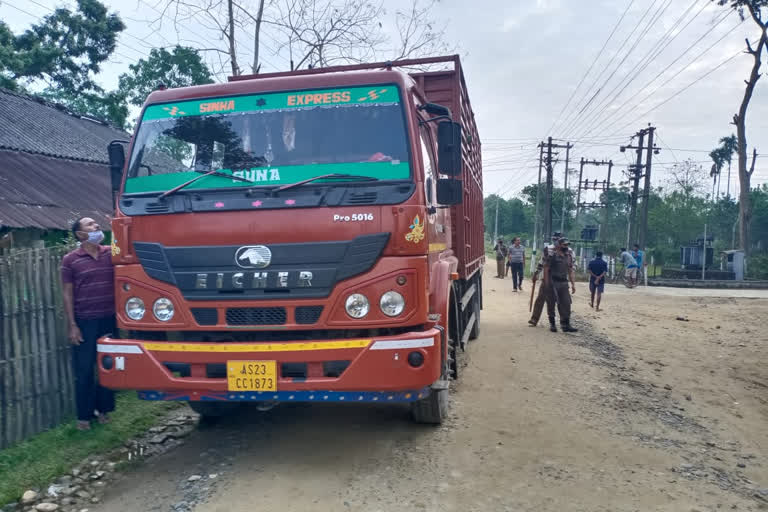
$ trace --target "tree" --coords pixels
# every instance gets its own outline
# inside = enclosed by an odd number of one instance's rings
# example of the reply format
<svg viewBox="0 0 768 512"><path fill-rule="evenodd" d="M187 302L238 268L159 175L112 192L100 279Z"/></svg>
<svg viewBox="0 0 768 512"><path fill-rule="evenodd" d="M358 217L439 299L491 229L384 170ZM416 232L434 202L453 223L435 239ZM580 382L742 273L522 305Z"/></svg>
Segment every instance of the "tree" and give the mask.
<svg viewBox="0 0 768 512"><path fill-rule="evenodd" d="M124 96L118 91L104 92L100 87L98 92L89 92L73 93L69 91L52 88L46 88L39 95L49 100L63 105L72 111L85 116L89 116L100 120L109 122L119 129L126 129L129 111Z"/></svg>
<svg viewBox="0 0 768 512"><path fill-rule="evenodd" d="M498 235L507 237L531 235L533 226L533 218L532 211L519 198L504 199L494 193L484 199L484 217L486 229L492 236L495 228L496 216L496 209L498 203Z"/></svg>
<svg viewBox="0 0 768 512"><path fill-rule="evenodd" d="M207 84L214 82L211 72L201 58L198 51L191 48L177 46L170 52L163 48L152 49L147 59L141 59L135 64L129 65L129 72L120 75L118 91L131 104L137 106L142 105L148 95L161 83L165 86L171 88Z"/></svg>
<svg viewBox="0 0 768 512"><path fill-rule="evenodd" d="M257 74L261 70L262 40L265 36L274 41L273 54L287 57L291 69L329 66L335 64L353 63L373 60L383 54L389 59L417 57L447 51L444 26L431 19L432 9L438 0L412 0L408 9L397 10L388 18L383 0L273 0L265 4L264 0L165 0L165 8L156 22L161 27L163 18L171 10L175 25L181 25L193 18L215 33L221 42L210 47L197 49L227 57L231 75L239 75L243 71L239 64L241 51L249 46L253 48L252 72ZM245 43L241 36L250 37L253 33L251 42ZM392 19L393 27L384 26L388 19ZM220 60L221 67L216 74L223 70L225 63Z"/></svg>
<svg viewBox="0 0 768 512"><path fill-rule="evenodd" d="M352 62L361 62L374 59L376 51L386 40L380 29L384 11L383 3L376 4L363 0L343 0L320 2L312 0L289 0L276 3L277 17L271 22L281 33L283 42L278 49L288 49L293 68L298 69L304 67L326 67L335 63Z"/></svg>
<svg viewBox="0 0 768 512"><path fill-rule="evenodd" d="M714 161L709 176L713 178L712 201L716 201L719 196L719 187L721 171L727 157L722 147L717 147L709 153L710 158ZM715 185L717 185L717 192L715 192Z"/></svg>
<svg viewBox="0 0 768 512"><path fill-rule="evenodd" d="M727 186L726 197L730 197L731 166L733 154L737 152L738 148L738 141L736 135L732 134L731 135L720 139L721 147L725 156L728 166L728 171Z"/></svg>
<svg viewBox="0 0 768 512"><path fill-rule="evenodd" d="M100 93L101 89L94 83L92 76L100 71L101 65L115 50L118 34L126 27L117 14L108 12L106 7L97 0L77 0L77 13L65 8L59 8L20 35L14 35L6 24L0 23L0 85L14 89L20 86L40 82L69 96L84 93Z"/></svg>
<svg viewBox="0 0 768 512"><path fill-rule="evenodd" d="M768 0L713 0L722 6L727 5L738 12L742 19L746 19L747 13L760 30L760 36L754 49L748 38L746 40L747 52L753 57L753 63L749 78L745 81L746 87L738 112L733 117L733 123L736 127L737 131L738 146L737 150L740 191L739 197L740 211L740 244L748 259L751 248L750 231L752 216L752 210L750 192L750 181L754 171L757 154L757 150L753 148L752 163L748 170L748 163L746 131L746 115L756 84L760 77L760 71L762 55L768 44L768 20L763 20L763 9L768 9Z"/></svg>
<svg viewBox="0 0 768 512"><path fill-rule="evenodd" d="M110 14L105 6L96 0L77 0L77 13L60 7L20 35L14 35L6 24L0 22L0 86L16 90L28 86L46 85L40 95L49 100L59 103L80 114L110 121L118 127L123 129L128 113L127 107L119 94L115 92L107 93L93 81L93 76L100 71L102 63L108 59L115 49L118 35L125 27L117 14Z"/></svg>
<svg viewBox="0 0 768 512"><path fill-rule="evenodd" d="M669 184L673 190L680 193L682 198L689 200L698 195L704 195L704 191L705 173L701 165L695 163L689 159L673 166L670 172Z"/></svg>

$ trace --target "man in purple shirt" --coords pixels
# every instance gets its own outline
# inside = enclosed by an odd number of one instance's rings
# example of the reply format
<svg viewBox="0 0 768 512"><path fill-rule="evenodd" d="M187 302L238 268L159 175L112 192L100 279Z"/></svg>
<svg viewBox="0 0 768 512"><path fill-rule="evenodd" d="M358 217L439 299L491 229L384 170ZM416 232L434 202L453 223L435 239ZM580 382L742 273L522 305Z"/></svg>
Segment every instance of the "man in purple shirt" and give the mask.
<svg viewBox="0 0 768 512"><path fill-rule="evenodd" d="M75 238L81 242L81 247L64 256L61 265L61 276L63 288L63 300L69 327L69 339L73 346L73 364L75 379L77 426L78 430L89 430L91 421L95 416L94 412L98 410L98 421L103 424L109 422L108 413L113 411L115 406L114 392L99 385L95 377L95 367L97 356L97 340L104 335L116 332L113 272L110 247L99 245L105 237L99 226L92 218L84 217L73 223L72 230Z"/></svg>

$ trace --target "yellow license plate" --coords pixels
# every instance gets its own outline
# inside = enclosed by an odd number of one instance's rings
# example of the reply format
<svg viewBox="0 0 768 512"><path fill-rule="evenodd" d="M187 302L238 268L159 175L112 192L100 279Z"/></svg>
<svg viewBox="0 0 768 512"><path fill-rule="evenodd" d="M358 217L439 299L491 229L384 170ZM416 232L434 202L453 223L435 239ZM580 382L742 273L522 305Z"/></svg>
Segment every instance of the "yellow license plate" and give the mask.
<svg viewBox="0 0 768 512"><path fill-rule="evenodd" d="M277 380L276 361L227 361L227 370L228 390L236 392L241 391L277 391Z"/></svg>

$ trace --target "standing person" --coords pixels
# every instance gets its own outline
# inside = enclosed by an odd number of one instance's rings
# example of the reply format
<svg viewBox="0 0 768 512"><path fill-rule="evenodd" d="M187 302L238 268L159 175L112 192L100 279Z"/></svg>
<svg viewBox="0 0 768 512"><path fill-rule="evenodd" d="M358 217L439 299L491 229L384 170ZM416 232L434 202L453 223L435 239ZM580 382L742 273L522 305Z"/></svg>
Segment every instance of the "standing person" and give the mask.
<svg viewBox="0 0 768 512"><path fill-rule="evenodd" d="M94 374L97 357L97 340L103 335L115 332L115 302L113 278L114 274L110 247L99 245L105 237L99 226L92 218L84 217L72 224L72 233L81 243L81 247L65 255L61 264L61 278L63 286L63 300L69 327L69 339L73 347L72 351L76 393L77 425L78 430L89 430L95 411L99 411L98 420L102 424L110 422L109 413L115 409L114 392L99 385Z"/></svg>
<svg viewBox="0 0 768 512"><path fill-rule="evenodd" d="M538 294L532 308L532 315L528 322L531 327L535 327L538 324L545 302L547 306L548 317L550 322L550 329L556 332L555 315L555 305L554 298L551 292L551 283L549 277L548 267L544 266L548 253L554 251L559 242L560 236L559 231L552 234L552 244L547 244L543 247L542 256L532 277L533 288L541 275L541 283Z"/></svg>
<svg viewBox="0 0 768 512"><path fill-rule="evenodd" d="M628 285L631 288L636 285L637 273L637 262L633 256L625 248L621 248L619 256L625 268L625 278L627 279Z"/></svg>
<svg viewBox="0 0 768 512"><path fill-rule="evenodd" d="M634 244L632 254L636 261L638 268L638 279L642 279L645 274L647 264L644 251L641 250L638 244Z"/></svg>
<svg viewBox="0 0 768 512"><path fill-rule="evenodd" d="M595 257L588 265L588 269L590 273L589 287L590 291L590 307L594 307L596 311L600 311L600 307L601 297L604 292L605 277L608 269L607 263L602 259L603 255L602 251L597 251Z"/></svg>
<svg viewBox="0 0 768 512"><path fill-rule="evenodd" d="M507 248L502 238L499 238L494 248L497 264L497 278L505 278L505 262L507 254Z"/></svg>
<svg viewBox="0 0 768 512"><path fill-rule="evenodd" d="M575 285L574 281L572 259L570 254L569 241L565 238L561 238L555 250L551 251L547 254L545 265L549 271L549 277L551 281L551 291L554 299L557 303L557 308L560 318L561 328L563 332L577 332L578 330L570 325L571 307L571 294L575 292ZM557 330L554 324L554 318L550 318L550 330L555 333ZM570 280L570 292L568 285Z"/></svg>
<svg viewBox="0 0 768 512"><path fill-rule="evenodd" d="M521 246L521 241L519 237L515 237L512 245L508 248L509 261L512 272L514 291L523 291L522 287L525 263L525 247Z"/></svg>

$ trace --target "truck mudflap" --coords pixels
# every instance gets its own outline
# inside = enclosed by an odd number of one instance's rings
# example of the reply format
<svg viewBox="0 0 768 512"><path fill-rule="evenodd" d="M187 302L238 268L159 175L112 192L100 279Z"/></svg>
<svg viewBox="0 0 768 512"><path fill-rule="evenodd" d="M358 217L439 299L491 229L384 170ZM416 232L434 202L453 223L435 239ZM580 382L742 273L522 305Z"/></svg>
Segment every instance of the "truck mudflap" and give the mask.
<svg viewBox="0 0 768 512"><path fill-rule="evenodd" d="M434 328L426 331L416 331L396 336L359 339L318 340L286 342L175 342L101 338L98 343L98 366L100 383L109 389L137 389L140 398L151 400L218 401L258 402L262 401L357 402L413 402L429 396L431 386L440 379L443 367L441 330ZM256 379L240 375L246 368L266 372Z"/></svg>

